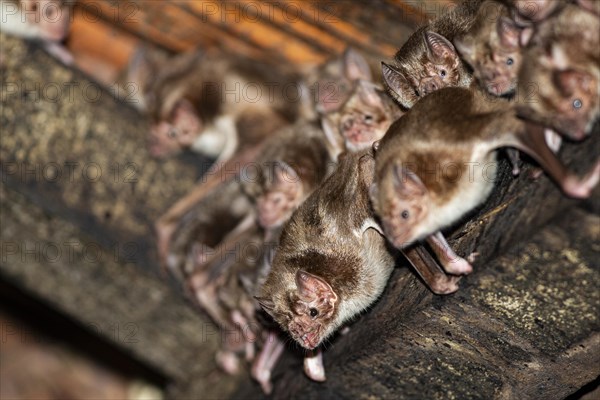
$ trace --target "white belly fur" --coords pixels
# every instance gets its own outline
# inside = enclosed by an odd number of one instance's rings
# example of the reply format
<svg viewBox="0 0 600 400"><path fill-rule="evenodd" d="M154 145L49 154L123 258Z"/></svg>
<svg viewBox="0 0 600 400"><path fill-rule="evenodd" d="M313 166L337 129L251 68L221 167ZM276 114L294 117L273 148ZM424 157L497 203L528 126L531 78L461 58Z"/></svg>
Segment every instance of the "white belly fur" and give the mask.
<svg viewBox="0 0 600 400"><path fill-rule="evenodd" d="M459 194L454 196L451 200L444 204L435 205L429 211L427 219L422 222L419 237L422 239L430 234L449 226L454 223L467 213L472 210L485 201L493 189L497 170L496 152L489 152L489 146L475 146L467 171L461 178L459 185Z"/></svg>
<svg viewBox="0 0 600 400"><path fill-rule="evenodd" d="M218 118L210 125L205 128L195 141L191 147L193 151L212 157L214 157L221 161L229 159L233 154L238 144L237 131L234 118L230 115L225 115Z"/></svg>

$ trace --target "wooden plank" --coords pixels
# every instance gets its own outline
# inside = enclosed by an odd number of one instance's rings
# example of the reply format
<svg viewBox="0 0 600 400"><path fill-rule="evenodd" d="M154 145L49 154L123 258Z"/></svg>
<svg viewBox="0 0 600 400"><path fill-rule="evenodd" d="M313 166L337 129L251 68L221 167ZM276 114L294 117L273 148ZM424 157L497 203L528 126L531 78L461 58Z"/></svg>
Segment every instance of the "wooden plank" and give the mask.
<svg viewBox="0 0 600 400"><path fill-rule="evenodd" d="M191 2L176 2L185 6L207 21L217 26L228 26L231 31L274 54L279 53L291 62L302 63L317 63L322 62L326 59L326 55L317 51L310 46L291 35L273 27L258 22L249 14L241 11L236 2L193 1Z"/></svg>

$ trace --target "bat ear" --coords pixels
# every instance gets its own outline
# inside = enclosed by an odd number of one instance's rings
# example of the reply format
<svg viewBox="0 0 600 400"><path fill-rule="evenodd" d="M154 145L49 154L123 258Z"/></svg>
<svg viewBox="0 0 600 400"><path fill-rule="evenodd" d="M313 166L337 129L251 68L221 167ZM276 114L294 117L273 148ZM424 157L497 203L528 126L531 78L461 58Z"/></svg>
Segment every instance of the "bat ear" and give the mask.
<svg viewBox="0 0 600 400"><path fill-rule="evenodd" d="M357 86L357 92L362 102L370 106L379 108L383 108L382 99L377 91L377 87L372 83L368 81L360 80Z"/></svg>
<svg viewBox="0 0 600 400"><path fill-rule="evenodd" d="M505 16L501 16L497 21L497 30L498 36L502 45L509 48L518 48L520 43L521 28L518 27L515 22Z"/></svg>
<svg viewBox="0 0 600 400"><path fill-rule="evenodd" d="M425 186L417 175L406 167L396 165L393 170L394 176L394 187L397 193L398 193L403 197L422 196L426 194L427 190Z"/></svg>
<svg viewBox="0 0 600 400"><path fill-rule="evenodd" d="M369 65L364 56L352 47L348 47L345 51L343 56L344 72L347 78L352 81L358 80L360 79L370 81L372 80L372 74Z"/></svg>
<svg viewBox="0 0 600 400"><path fill-rule="evenodd" d="M296 274L296 283L302 297L312 299L317 298L320 304L321 302L332 305L336 302L338 297L328 283L323 279L315 275L309 273L303 270L298 270Z"/></svg>
<svg viewBox="0 0 600 400"><path fill-rule="evenodd" d="M275 305L272 299L268 298L263 298L255 296L256 297L254 297L264 311L268 313L269 315L273 315L274 309L275 309Z"/></svg>
<svg viewBox="0 0 600 400"><path fill-rule="evenodd" d="M409 106L412 102L410 99L414 91L409 82L403 74L385 62L382 62L382 75L385 84L392 93L392 96L398 100L404 107L410 108Z"/></svg>
<svg viewBox="0 0 600 400"><path fill-rule="evenodd" d="M456 57L456 51L452 43L447 39L443 36L435 32L427 31L424 36L427 47L428 56L430 60L435 61L441 61L447 58Z"/></svg>
<svg viewBox="0 0 600 400"><path fill-rule="evenodd" d="M295 170L288 164L280 160L278 160L272 163L271 171L272 183L273 184L272 189L276 191L297 194L301 189L302 184L300 178Z"/></svg>
<svg viewBox="0 0 600 400"><path fill-rule="evenodd" d="M587 89L590 81L588 74L584 73L570 69L565 71L558 71L554 72L553 79L557 87L564 96L572 96L578 88L582 87Z"/></svg>

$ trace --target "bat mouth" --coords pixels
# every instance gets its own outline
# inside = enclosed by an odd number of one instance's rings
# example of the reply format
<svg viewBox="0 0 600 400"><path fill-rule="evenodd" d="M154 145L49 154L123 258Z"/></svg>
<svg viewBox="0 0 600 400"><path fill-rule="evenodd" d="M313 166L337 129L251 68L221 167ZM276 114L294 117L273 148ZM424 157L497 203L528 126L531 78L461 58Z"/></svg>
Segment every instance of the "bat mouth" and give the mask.
<svg viewBox="0 0 600 400"><path fill-rule="evenodd" d="M315 348L320 344L319 335L321 329L318 327L309 332L305 333L297 338L297 341L305 348L311 350Z"/></svg>

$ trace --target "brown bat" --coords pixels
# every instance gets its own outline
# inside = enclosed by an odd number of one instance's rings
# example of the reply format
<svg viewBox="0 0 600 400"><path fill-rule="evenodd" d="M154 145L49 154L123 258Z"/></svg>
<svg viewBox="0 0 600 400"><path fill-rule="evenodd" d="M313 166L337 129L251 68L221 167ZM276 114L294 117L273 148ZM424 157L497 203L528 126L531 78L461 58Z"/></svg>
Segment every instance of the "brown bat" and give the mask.
<svg viewBox="0 0 600 400"><path fill-rule="evenodd" d="M256 162L252 164L254 170L252 176L241 177L244 181L243 186L246 193L255 203L259 225L268 231L279 227L290 218L291 214L322 181L331 169L333 162L325 135L316 122L301 120L295 124L282 130L274 137L265 143L265 151Z"/></svg>
<svg viewBox="0 0 600 400"><path fill-rule="evenodd" d="M376 155L376 178L371 190L371 197L375 209L382 221L384 233L396 248L403 248L424 239L439 249L435 252L449 274L469 273L471 269L467 262L455 257L439 232L455 223L485 200L493 188L496 171L496 149L507 146L522 150L534 158L559 185L565 194L573 197L586 198L600 178L600 162L581 180L569 173L547 146L542 127L519 120L507 101L489 98L478 90L463 88L444 88L423 99L393 125L381 142ZM451 263L452 258L459 263Z"/></svg>
<svg viewBox="0 0 600 400"><path fill-rule="evenodd" d="M393 64L382 63L383 79L391 94L404 108L410 108L421 98L434 91L444 87L453 86L468 87L472 81L472 75L467 65L461 60L452 43L455 37L463 35L468 32L473 23L475 14L482 0L466 0L454 9L422 27L412 34L396 54Z"/></svg>
<svg viewBox="0 0 600 400"><path fill-rule="evenodd" d="M594 122L600 114L600 51L600 39L597 34L600 29L600 17L574 5L568 5L559 13L540 24L525 54L525 61L519 75L518 113L522 117L543 125L572 140L581 140L589 135Z"/></svg>
<svg viewBox="0 0 600 400"><path fill-rule="evenodd" d="M233 154L246 146L253 145L284 125L297 118L302 100L298 74L282 74L275 67L238 57L196 51L179 55L168 61L153 79L153 83L147 94L148 113L152 120L151 132L148 141L149 151L154 157L163 158L175 155L187 148L224 161L231 158ZM291 88L298 92L293 99L285 91Z"/></svg>
<svg viewBox="0 0 600 400"><path fill-rule="evenodd" d="M369 205L368 190L372 177L373 159L367 152L342 154L337 170L298 208L284 228L269 275L259 292L257 299L265 311L304 348L311 350L316 348L345 322L365 310L379 297L394 266L394 258L387 250L385 238L379 232Z"/></svg>
<svg viewBox="0 0 600 400"><path fill-rule="evenodd" d="M518 74L522 61L522 45L526 44L527 39L532 29L518 26L510 17L510 11L507 7L496 1L486 1L481 6L476 15L474 24L467 34L454 39L454 44L464 61L470 65L474 72L474 76L482 87L492 94L497 96L508 95L514 92L516 88Z"/></svg>
<svg viewBox="0 0 600 400"><path fill-rule="evenodd" d="M233 232L244 230L253 223L256 218L254 212L255 206L244 192L240 180L229 180L220 185L197 204L177 223L172 239L172 245L169 249L164 265L179 282L184 283L190 274L204 265L214 256L217 246Z"/></svg>
<svg viewBox="0 0 600 400"><path fill-rule="evenodd" d="M60 45L68 35L71 19L71 10L75 0L0 0L0 8L2 16L0 23L2 32L15 36L33 40L41 40L48 52L64 63L69 65L73 63L73 57L66 48Z"/></svg>
<svg viewBox="0 0 600 400"><path fill-rule="evenodd" d="M323 129L331 143L338 149L337 154L347 150L354 152L371 147L375 141L381 139L391 124L404 113L387 92L371 82L360 80L356 85L351 95L340 109L323 116L322 121Z"/></svg>

